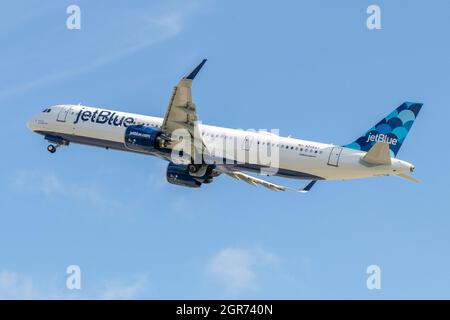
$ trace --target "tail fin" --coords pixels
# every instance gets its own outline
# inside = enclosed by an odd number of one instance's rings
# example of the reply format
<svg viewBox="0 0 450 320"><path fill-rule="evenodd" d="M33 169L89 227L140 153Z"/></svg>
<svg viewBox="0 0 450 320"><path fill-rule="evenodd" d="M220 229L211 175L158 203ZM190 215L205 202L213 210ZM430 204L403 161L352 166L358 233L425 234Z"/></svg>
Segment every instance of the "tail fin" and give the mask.
<svg viewBox="0 0 450 320"><path fill-rule="evenodd" d="M400 106L370 129L362 136L353 142L344 146L345 147L357 150L368 151L378 142L388 143L391 156L395 157L400 149L422 106L421 103L404 102Z"/></svg>

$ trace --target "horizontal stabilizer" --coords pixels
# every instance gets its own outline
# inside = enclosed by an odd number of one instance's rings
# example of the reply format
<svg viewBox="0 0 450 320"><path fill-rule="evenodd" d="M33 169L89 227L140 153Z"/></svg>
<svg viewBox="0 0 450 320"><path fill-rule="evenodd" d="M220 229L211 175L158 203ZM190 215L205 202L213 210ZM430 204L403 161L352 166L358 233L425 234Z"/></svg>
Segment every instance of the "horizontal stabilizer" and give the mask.
<svg viewBox="0 0 450 320"><path fill-rule="evenodd" d="M366 154L362 159L366 162L375 165L390 165L391 163L391 159L389 146L387 143L381 142L377 142Z"/></svg>
<svg viewBox="0 0 450 320"><path fill-rule="evenodd" d="M398 174L397 176L401 177L402 178L416 183L420 183L421 181L413 177L409 176L405 174Z"/></svg>

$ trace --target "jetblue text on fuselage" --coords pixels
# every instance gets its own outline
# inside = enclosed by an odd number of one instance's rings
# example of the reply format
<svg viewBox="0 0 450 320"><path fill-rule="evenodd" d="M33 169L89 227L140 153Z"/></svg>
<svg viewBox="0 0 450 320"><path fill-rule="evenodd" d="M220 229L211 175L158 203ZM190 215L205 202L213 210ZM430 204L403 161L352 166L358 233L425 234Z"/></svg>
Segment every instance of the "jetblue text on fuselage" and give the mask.
<svg viewBox="0 0 450 320"><path fill-rule="evenodd" d="M88 110L84 110L82 109L77 115L76 119L73 124L77 124L80 120L84 122L89 121L95 123L102 124L106 124L116 126L122 126L127 127L131 125L135 124L135 119L132 117L121 116L114 112L109 111L105 110L101 110L100 112L97 110L93 112Z"/></svg>

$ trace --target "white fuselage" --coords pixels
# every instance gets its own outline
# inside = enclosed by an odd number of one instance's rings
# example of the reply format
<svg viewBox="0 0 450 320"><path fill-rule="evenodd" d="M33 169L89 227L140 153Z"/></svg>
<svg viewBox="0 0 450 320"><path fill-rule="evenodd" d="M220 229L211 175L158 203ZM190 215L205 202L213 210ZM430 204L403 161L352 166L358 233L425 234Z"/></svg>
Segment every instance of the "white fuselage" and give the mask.
<svg viewBox="0 0 450 320"><path fill-rule="evenodd" d="M369 165L360 160L367 153L331 144L326 144L287 137L282 137L266 132L253 132L199 124L199 130L207 149L222 149L228 139L238 141L237 148L241 148L245 152L251 152L253 148L269 144L278 151L279 175L292 178L307 179L348 179L392 175L409 172L413 169L412 165L404 161L393 158L391 165ZM68 142L79 143L128 151L124 143L125 130L130 125L144 125L157 129L162 127L163 118L147 116L122 112L116 112L106 109L89 107L77 105L59 105L50 107L30 120L27 125L32 131L45 135L60 137ZM245 162L240 169L250 171L261 164L257 162ZM227 153L227 157L234 156Z"/></svg>

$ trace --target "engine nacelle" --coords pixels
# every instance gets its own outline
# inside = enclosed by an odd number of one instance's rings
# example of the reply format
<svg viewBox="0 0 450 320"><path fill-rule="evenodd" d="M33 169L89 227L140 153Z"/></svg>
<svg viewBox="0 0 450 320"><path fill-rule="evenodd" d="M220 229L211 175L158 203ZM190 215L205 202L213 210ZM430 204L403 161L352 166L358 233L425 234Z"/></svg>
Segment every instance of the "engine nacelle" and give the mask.
<svg viewBox="0 0 450 320"><path fill-rule="evenodd" d="M213 179L215 165L209 165L203 164L206 166L206 170L202 171L205 173L201 176L193 175L189 172L188 165L181 164L177 164L170 162L168 165L166 175L167 181L172 184L188 187L195 188L201 187L202 183L211 183Z"/></svg>
<svg viewBox="0 0 450 320"><path fill-rule="evenodd" d="M133 125L126 128L124 141L126 148L134 151L148 153L152 153L159 150L161 145L160 139L161 131L151 127L147 127L142 125Z"/></svg>
<svg viewBox="0 0 450 320"><path fill-rule="evenodd" d="M168 182L172 184L183 186L187 187L196 188L200 187L202 183L203 178L195 177L191 176L188 170L188 166L181 164L175 164L171 162L167 166L166 177Z"/></svg>

